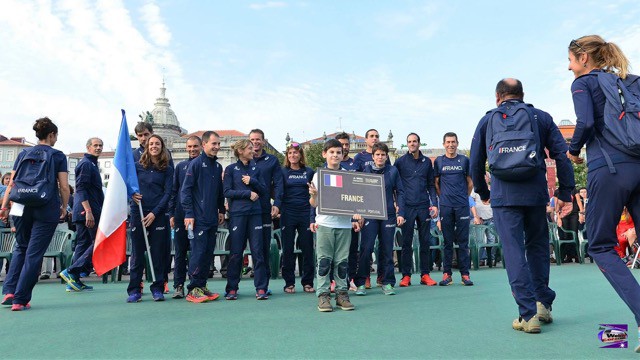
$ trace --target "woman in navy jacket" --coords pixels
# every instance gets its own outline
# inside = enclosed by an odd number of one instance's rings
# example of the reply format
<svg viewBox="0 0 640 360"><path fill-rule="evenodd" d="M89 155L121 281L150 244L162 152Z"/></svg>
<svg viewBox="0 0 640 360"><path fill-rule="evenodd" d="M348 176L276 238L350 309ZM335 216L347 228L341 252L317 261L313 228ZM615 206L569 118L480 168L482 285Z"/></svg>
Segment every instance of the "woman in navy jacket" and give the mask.
<svg viewBox="0 0 640 360"><path fill-rule="evenodd" d="M223 187L224 197L228 199L228 206L230 219L229 228L229 238L231 243L229 261L227 273L227 281L225 299L230 300L236 300L240 280L243 255L243 251L248 238L254 264L254 285L256 289L256 297L259 301L268 299L267 290L267 279L268 275L262 248L262 211L259 198L265 196L269 196L265 187L261 182L260 172L253 159L253 146L247 138L236 142L232 147L235 155L238 159L236 163L228 165L225 169L223 179Z"/></svg>
<svg viewBox="0 0 640 360"><path fill-rule="evenodd" d="M308 185L312 180L315 172L310 168L305 166L305 160L304 151L298 143L293 143L287 147L285 165L282 169L283 173L284 193L282 204L283 209L281 219L282 243L282 276L285 281L284 292L289 293L295 293L295 256L294 252L296 233L298 237L298 243L302 252L302 262L300 266L302 274L301 283L305 292L315 293L313 286L314 272L313 243L313 237L309 227L310 223L310 217L309 190Z"/></svg>
<svg viewBox="0 0 640 360"><path fill-rule="evenodd" d="M143 271L145 264L144 254L146 247L143 231L147 230L151 258L156 279L150 287L154 301L164 301L163 293L166 273L168 253L170 252L170 233L167 216L168 202L170 197L174 170L169 163L169 156L162 138L157 135L152 135L145 144L145 150L136 164L136 170L141 193L133 195L133 201L130 208L131 218L132 254L130 272L130 281L127 291L129 295L127 302L139 302L141 298L140 284L143 278ZM142 204L143 217L141 217L138 205L139 200Z"/></svg>
<svg viewBox="0 0 640 360"><path fill-rule="evenodd" d="M640 327L640 286L623 261L621 261L614 248L617 244L616 227L625 204L635 223L640 224L640 159L629 155L614 147L603 135L605 102L605 96L599 84L597 74L602 71L614 72L628 84L632 81L640 81L635 75L628 74L629 62L617 45L607 42L598 35L589 35L571 41L569 47L569 68L576 77L571 88L577 122L573 137L569 149L569 156L574 163L582 163L583 159L579 157L582 146L587 145L588 172L587 179L587 191L589 195L589 211L586 215L586 222L590 254L604 275L633 313ZM640 353L640 345L635 350Z"/></svg>
<svg viewBox="0 0 640 360"><path fill-rule="evenodd" d="M364 172L384 175L385 184L385 192L387 211L387 220L369 219L365 217L365 222L362 230L360 251L357 274L355 280L357 288L356 295L366 295L365 282L370 272L370 265L376 236L379 240L378 251L378 267L382 269L379 273L382 277L382 289L384 295L395 295L394 287L396 282L394 273L393 254L394 239L396 227L404 225L404 210L405 206L403 185L398 170L393 166L388 164L388 146L383 143L375 143L372 149L373 164L365 167ZM398 210L396 215L396 204Z"/></svg>
<svg viewBox="0 0 640 360"><path fill-rule="evenodd" d="M16 172L25 154L39 151L47 154L48 161L53 162L52 187L60 196L54 196L51 202L41 206L25 206L22 215L14 217L16 229L16 246L13 254L8 273L3 286L3 296L2 305L12 305L12 310L17 311L29 309L33 289L38 279L44 254L52 238L59 221L66 217L69 194L67 162L64 154L58 150L52 148L58 140L58 128L50 119L45 117L37 120L33 127L39 140L36 146L22 151L18 156L15 162L10 182L5 193L0 211L0 219L6 220L8 215L9 196L14 185Z"/></svg>

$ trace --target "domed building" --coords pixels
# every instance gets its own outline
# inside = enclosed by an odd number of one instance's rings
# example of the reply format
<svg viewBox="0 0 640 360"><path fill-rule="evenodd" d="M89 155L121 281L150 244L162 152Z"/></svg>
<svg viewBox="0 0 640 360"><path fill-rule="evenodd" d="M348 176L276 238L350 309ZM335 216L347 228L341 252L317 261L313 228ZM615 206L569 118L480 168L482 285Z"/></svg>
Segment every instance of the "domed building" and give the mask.
<svg viewBox="0 0 640 360"><path fill-rule="evenodd" d="M182 135L186 134L186 129L181 128L175 112L171 108L168 98L166 96L166 90L164 81L163 81L159 96L154 104L154 109L150 112L146 112L140 115L141 120L152 124L154 130L154 134L160 135L164 140L168 149L174 148L174 143L180 139Z"/></svg>

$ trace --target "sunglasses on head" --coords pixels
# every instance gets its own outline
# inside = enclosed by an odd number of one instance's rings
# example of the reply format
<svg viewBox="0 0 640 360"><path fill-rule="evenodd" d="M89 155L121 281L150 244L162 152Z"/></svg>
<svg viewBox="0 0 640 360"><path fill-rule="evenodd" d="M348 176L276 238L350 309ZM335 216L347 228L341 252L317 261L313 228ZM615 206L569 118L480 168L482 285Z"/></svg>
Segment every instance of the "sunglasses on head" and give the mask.
<svg viewBox="0 0 640 360"><path fill-rule="evenodd" d="M573 46L577 47L580 51L581 52L586 53L586 52L583 47L578 44L576 40L571 40L569 48L573 47Z"/></svg>
<svg viewBox="0 0 640 360"><path fill-rule="evenodd" d="M298 149L300 148L300 144L296 142L292 142L294 143L289 144L289 148L294 148Z"/></svg>

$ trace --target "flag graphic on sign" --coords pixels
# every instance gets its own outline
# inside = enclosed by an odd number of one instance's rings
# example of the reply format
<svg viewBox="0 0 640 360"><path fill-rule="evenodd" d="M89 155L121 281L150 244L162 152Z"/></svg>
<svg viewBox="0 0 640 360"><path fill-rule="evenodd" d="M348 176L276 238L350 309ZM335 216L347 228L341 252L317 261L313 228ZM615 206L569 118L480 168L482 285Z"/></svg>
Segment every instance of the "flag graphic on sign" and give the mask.
<svg viewBox="0 0 640 360"><path fill-rule="evenodd" d="M324 177L324 182L326 186L342 188L342 176L340 175L335 175L325 174Z"/></svg>

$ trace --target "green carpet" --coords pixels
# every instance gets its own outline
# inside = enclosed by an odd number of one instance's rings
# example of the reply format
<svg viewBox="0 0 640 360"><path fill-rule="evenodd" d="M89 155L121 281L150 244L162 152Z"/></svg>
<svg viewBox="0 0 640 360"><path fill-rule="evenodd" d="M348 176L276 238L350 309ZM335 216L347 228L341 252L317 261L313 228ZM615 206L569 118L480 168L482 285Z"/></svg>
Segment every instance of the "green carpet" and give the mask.
<svg viewBox="0 0 640 360"><path fill-rule="evenodd" d="M7 308L0 309L0 359L84 359L124 359L238 358L407 359L535 359L638 358L633 351L637 337L633 316L593 264L552 265L551 286L558 294L553 310L554 324L544 325L542 334L527 334L511 330L511 322L517 315L517 307L510 293L504 269L483 269L470 273L475 286L466 288L459 284L459 274L454 274L454 285L447 287L421 287L417 274L412 277L414 285L408 288L397 288L397 296L383 296L379 288L371 289L365 297L351 296L357 310L350 312L337 310L332 313L321 313L316 310L317 301L315 295L303 293L299 284L295 295L283 294L283 280L271 280L274 295L267 301L255 301L251 278L242 279L239 301L218 300L212 303L193 304L168 298L164 303L154 303L147 291L141 303L125 304L127 282L103 284L95 277L86 282L96 287L93 292L67 293L57 279L40 282L35 288L31 311L12 312ZM629 324L630 349L601 349L597 335L599 323ZM225 282L219 277L209 282L210 290L222 293ZM433 272L434 278L440 279L441 272Z"/></svg>

